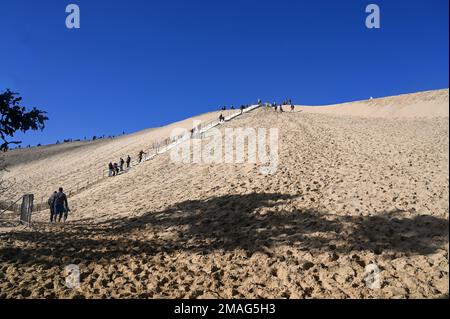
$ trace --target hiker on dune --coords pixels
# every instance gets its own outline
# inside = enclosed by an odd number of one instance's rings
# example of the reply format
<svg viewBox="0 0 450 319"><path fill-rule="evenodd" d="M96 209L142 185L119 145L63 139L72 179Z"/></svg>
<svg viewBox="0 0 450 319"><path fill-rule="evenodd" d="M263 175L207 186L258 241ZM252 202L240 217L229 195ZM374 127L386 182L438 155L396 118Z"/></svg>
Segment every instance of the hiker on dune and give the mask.
<svg viewBox="0 0 450 319"><path fill-rule="evenodd" d="M60 187L58 192L55 196L54 203L55 221L56 221L56 217L58 217L58 222L61 222L62 217L63 219L64 224L65 223L67 219L70 208L69 208L66 194L63 192L63 188L61 187Z"/></svg>
<svg viewBox="0 0 450 319"><path fill-rule="evenodd" d="M110 162L108 165L109 173L109 177L116 175L114 173L114 168L112 163Z"/></svg>
<svg viewBox="0 0 450 319"><path fill-rule="evenodd" d="M122 172L124 171L123 167L124 167L125 162L123 158L120 158L119 165L120 171Z"/></svg>
<svg viewBox="0 0 450 319"><path fill-rule="evenodd" d="M130 168L131 158L128 154L126 161L126 167L129 168Z"/></svg>
<svg viewBox="0 0 450 319"><path fill-rule="evenodd" d="M143 150L141 150L138 155L139 163L141 163L143 159L143 155L145 154Z"/></svg>
<svg viewBox="0 0 450 319"><path fill-rule="evenodd" d="M50 197L48 200L48 204L50 209L50 222L56 222L56 217L54 208L54 204L57 193L57 191L54 191L54 192Z"/></svg>

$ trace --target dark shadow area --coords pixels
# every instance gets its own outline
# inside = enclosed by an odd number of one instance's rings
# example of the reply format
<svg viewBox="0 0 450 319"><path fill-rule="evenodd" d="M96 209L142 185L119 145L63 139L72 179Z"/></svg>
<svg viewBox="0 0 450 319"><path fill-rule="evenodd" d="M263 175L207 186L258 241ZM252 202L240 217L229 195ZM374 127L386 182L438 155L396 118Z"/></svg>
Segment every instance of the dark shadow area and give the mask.
<svg viewBox="0 0 450 319"><path fill-rule="evenodd" d="M36 225L34 232L24 231L1 234L0 262L11 262L41 264L48 266L71 263L94 262L107 263L114 259L131 255L154 255L160 252L170 253L176 251L184 251L205 254L216 251L231 251L242 248L249 256L257 251L270 255L271 247L282 245L314 253L332 252L369 251L378 254L394 252L408 254L431 254L448 242L449 227L448 220L426 215L418 215L410 218L404 216L403 212L381 212L375 216L362 216L358 217L334 215L312 209L286 211L285 206L295 196L279 194L255 193L243 195L231 195L211 198L207 200L192 200L179 203L163 211L151 212L135 218L121 218L101 223L83 222L69 223L65 226L59 225Z"/></svg>

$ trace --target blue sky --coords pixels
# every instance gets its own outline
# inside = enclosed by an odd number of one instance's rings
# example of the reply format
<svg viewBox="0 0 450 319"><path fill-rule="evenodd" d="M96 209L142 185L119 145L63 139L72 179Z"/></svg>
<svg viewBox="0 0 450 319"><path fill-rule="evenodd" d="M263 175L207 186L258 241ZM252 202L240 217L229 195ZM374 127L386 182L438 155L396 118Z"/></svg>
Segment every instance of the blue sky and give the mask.
<svg viewBox="0 0 450 319"><path fill-rule="evenodd" d="M25 144L52 143L59 139L128 132L162 125L215 109L223 105L238 105L255 101L260 98L266 101L280 101L288 96L299 104L320 105L448 87L449 51L449 2L445 0L386 1L374 0L317 0L313 1L289 0L109 0L0 0L0 90L8 88L20 92L26 105L38 107L47 111L50 119L44 132L19 135ZM65 27L65 7L70 3L77 3L81 10L81 30L70 30ZM366 29L365 24L365 7L372 2L381 7L381 29Z"/></svg>

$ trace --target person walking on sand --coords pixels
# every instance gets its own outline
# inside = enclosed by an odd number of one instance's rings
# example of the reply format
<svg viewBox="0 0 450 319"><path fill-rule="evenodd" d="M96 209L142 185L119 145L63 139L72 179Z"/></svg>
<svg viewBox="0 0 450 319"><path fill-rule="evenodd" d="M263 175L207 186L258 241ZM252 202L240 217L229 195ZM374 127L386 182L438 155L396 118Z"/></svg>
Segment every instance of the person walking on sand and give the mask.
<svg viewBox="0 0 450 319"><path fill-rule="evenodd" d="M109 177L116 175L114 173L114 168L112 163L110 162L108 165L109 173Z"/></svg>
<svg viewBox="0 0 450 319"><path fill-rule="evenodd" d="M141 150L138 155L139 163L141 163L143 158L144 153L145 154L143 150Z"/></svg>
<svg viewBox="0 0 450 319"><path fill-rule="evenodd" d="M60 223L62 218L64 223L65 223L67 219L70 209L68 205L67 195L63 192L63 188L61 187L60 187L58 192L55 196L54 202L55 222L57 216Z"/></svg>
<svg viewBox="0 0 450 319"><path fill-rule="evenodd" d="M57 191L54 191L54 192L50 197L48 200L48 203L50 211L50 222L56 222L56 217L54 207L54 203L57 193Z"/></svg>
<svg viewBox="0 0 450 319"><path fill-rule="evenodd" d="M125 162L123 158L120 158L119 165L120 171L123 172L124 170L124 166Z"/></svg>
<svg viewBox="0 0 450 319"><path fill-rule="evenodd" d="M113 164L114 170L115 175L119 175L119 165L116 163Z"/></svg>
<svg viewBox="0 0 450 319"><path fill-rule="evenodd" d="M130 168L131 158L128 154L126 161L126 167L129 168Z"/></svg>

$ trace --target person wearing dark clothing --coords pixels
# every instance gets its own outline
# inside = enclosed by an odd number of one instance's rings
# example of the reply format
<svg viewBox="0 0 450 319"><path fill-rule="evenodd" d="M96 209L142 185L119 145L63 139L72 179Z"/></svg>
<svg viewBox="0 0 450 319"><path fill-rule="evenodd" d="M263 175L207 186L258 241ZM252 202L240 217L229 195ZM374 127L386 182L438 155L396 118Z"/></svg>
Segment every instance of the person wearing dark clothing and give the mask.
<svg viewBox="0 0 450 319"><path fill-rule="evenodd" d="M131 158L128 154L126 161L126 164L127 168L130 168Z"/></svg>
<svg viewBox="0 0 450 319"><path fill-rule="evenodd" d="M70 211L68 204L67 197L65 193L63 192L63 188L59 188L59 192L55 195L54 204L55 220L56 222L56 217L58 217L58 222L61 222L62 217L64 222L67 220L68 214Z"/></svg>
<svg viewBox="0 0 450 319"><path fill-rule="evenodd" d="M123 169L125 162L123 158L120 158L119 165L119 167L121 172L125 169Z"/></svg>
<svg viewBox="0 0 450 319"><path fill-rule="evenodd" d="M112 163L110 162L108 165L109 173L109 177L116 175L114 173L114 167Z"/></svg>
<svg viewBox="0 0 450 319"><path fill-rule="evenodd" d="M57 191L55 191L50 197L48 200L48 204L50 209L50 222L56 222L56 217L54 207L54 203L57 193Z"/></svg>
<svg viewBox="0 0 450 319"><path fill-rule="evenodd" d="M291 112L294 112L295 108L295 107L292 103L291 105Z"/></svg>
<svg viewBox="0 0 450 319"><path fill-rule="evenodd" d="M144 153L145 155L144 151L141 150L138 155L139 161L139 163L141 163L143 158Z"/></svg>
<svg viewBox="0 0 450 319"><path fill-rule="evenodd" d="M118 175L119 173L119 165L116 163L115 162L113 166L115 174Z"/></svg>

